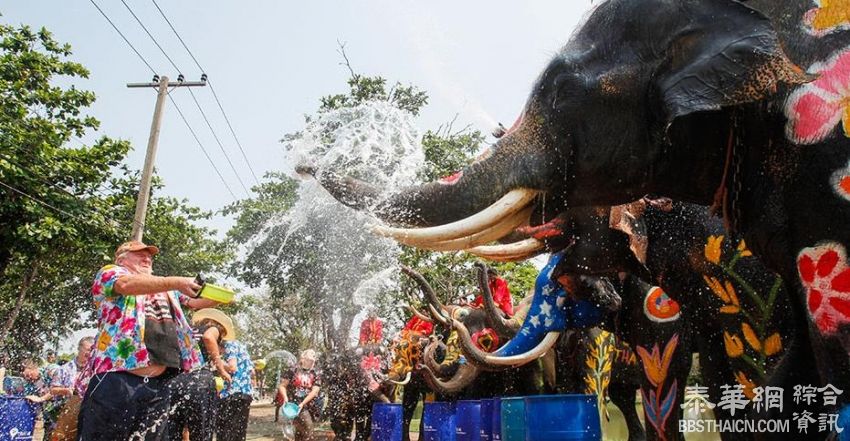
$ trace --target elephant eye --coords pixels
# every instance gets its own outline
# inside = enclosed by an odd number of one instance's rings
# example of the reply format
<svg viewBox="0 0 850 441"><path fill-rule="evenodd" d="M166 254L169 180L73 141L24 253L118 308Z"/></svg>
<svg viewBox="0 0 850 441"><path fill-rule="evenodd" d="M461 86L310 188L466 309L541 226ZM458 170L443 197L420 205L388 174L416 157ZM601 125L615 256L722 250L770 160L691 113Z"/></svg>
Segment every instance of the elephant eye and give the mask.
<svg viewBox="0 0 850 441"><path fill-rule="evenodd" d="M577 73L567 73L558 75L553 81L554 95L552 99L552 107L557 110L565 110L576 106L584 102L588 95L590 86L586 77Z"/></svg>

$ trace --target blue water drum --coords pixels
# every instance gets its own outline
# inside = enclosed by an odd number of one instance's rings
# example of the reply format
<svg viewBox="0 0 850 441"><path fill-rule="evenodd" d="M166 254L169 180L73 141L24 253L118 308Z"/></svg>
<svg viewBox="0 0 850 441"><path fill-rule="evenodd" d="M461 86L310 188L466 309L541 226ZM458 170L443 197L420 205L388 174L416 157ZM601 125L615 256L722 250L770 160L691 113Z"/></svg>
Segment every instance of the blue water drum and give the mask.
<svg viewBox="0 0 850 441"><path fill-rule="evenodd" d="M526 437L525 404L524 397L501 398L501 419L500 423L501 429L501 441L525 441Z"/></svg>
<svg viewBox="0 0 850 441"><path fill-rule="evenodd" d="M31 441L35 424L37 407L24 398L20 397L16 397L0 396L0 441Z"/></svg>
<svg viewBox="0 0 850 441"><path fill-rule="evenodd" d="M493 405L492 403L491 437L491 441L501 441L501 400L500 396L492 399Z"/></svg>
<svg viewBox="0 0 850 441"><path fill-rule="evenodd" d="M538 441L557 440L576 440L597 441L601 440L601 428L596 395L568 394L566 395L552 395L530 396L525 398L526 432L526 439Z"/></svg>
<svg viewBox="0 0 850 441"><path fill-rule="evenodd" d="M423 417L423 432L422 441L455 441L456 432L455 415L455 403L445 402L427 402L424 404Z"/></svg>
<svg viewBox="0 0 850 441"><path fill-rule="evenodd" d="M480 441L491 441L492 437L493 404L493 399L482 399L480 407Z"/></svg>
<svg viewBox="0 0 850 441"><path fill-rule="evenodd" d="M402 414L403 412L401 404L385 403L376 403L373 405L371 429L371 439L374 441L401 441L402 437Z"/></svg>
<svg viewBox="0 0 850 441"><path fill-rule="evenodd" d="M477 400L462 400L457 402L456 409L456 441L480 441L481 419L481 401Z"/></svg>

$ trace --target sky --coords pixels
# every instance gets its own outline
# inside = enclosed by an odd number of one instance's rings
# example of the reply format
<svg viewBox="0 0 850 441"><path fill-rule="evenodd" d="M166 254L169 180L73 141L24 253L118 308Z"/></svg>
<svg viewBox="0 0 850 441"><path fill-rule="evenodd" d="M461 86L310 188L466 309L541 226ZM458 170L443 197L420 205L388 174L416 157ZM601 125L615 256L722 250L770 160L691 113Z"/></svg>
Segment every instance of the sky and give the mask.
<svg viewBox="0 0 850 441"><path fill-rule="evenodd" d="M454 128L469 126L488 134L498 121L508 126L516 119L536 77L592 4L589 0L533 1L362 0L352 1L197 1L156 0L198 61L214 86L251 166L258 177L269 171L292 171L292 164L285 164L280 138L303 127L304 115L316 112L321 96L347 92L348 69L338 49L341 42L354 72L414 85L428 92L430 100L417 122L422 130L435 129L457 117ZM73 82L78 87L96 92L97 100L88 113L101 121L100 130L74 143L88 143L103 135L130 140L135 148L129 157L130 167L142 168L156 94L153 89L129 89L125 84L151 81L152 74L89 0L9 0L0 7L0 23L49 28L58 40L72 44L72 58L90 69L90 79ZM235 200L222 184L170 101L166 103L155 167L165 183L165 194L184 198L205 210L217 210ZM192 89L236 170L232 170L186 88L171 93L238 199L247 196L236 176L249 188L255 181L208 87ZM157 72L175 79L178 74L120 0L94 0ZM188 80L199 80L201 73L150 0L125 0ZM221 233L231 225L233 220L218 216L209 223Z"/></svg>

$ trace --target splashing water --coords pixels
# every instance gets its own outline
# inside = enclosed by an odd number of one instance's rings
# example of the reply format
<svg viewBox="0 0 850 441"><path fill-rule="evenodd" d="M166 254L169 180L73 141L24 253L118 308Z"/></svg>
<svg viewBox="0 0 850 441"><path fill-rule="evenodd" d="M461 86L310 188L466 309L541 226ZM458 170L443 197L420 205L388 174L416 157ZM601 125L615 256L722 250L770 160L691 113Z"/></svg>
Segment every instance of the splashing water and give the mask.
<svg viewBox="0 0 850 441"><path fill-rule="evenodd" d="M272 234L282 234L284 238L277 252L277 256L288 256L287 262L296 265L303 263L299 254L309 255L309 274L317 279L312 284L318 292L310 293L327 307L329 301L335 309L335 324L339 325L341 311L353 316L351 308L346 309L346 304L360 310L379 303L382 294L397 288L399 276L397 261L400 249L394 241L374 235L369 230L368 225L376 222L375 218L344 206L337 201L314 180L303 180L298 190L298 199L292 209L271 221L264 230ZM365 180L388 192L413 184L424 160L419 131L414 124L412 115L385 102L370 102L359 106L323 112L310 117L303 130L283 140L289 164L312 163L322 172L332 172ZM284 272L293 268L283 267Z"/></svg>

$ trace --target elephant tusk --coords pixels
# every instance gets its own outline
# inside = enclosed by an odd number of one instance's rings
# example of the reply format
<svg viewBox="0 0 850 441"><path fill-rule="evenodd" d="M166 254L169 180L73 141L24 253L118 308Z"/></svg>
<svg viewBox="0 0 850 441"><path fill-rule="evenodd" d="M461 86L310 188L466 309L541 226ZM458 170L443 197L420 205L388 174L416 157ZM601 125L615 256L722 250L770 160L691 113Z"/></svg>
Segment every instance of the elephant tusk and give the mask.
<svg viewBox="0 0 850 441"><path fill-rule="evenodd" d="M491 260L504 261L511 260L520 260L523 258L527 258L545 249L545 244L537 239L531 238L505 245L483 246L479 246L465 250L472 254Z"/></svg>
<svg viewBox="0 0 850 441"><path fill-rule="evenodd" d="M540 343L536 347L525 353L512 356L502 356L488 355L484 357L485 362L489 365L517 367L528 363L538 358L548 352L557 341L561 333L554 331L548 333Z"/></svg>
<svg viewBox="0 0 850 441"><path fill-rule="evenodd" d="M415 246L438 242L442 242L466 237L475 234L498 224L506 218L525 208L537 195L539 191L528 189L516 189L511 191L489 207L473 215L461 220L447 224L433 227L421 228L399 228L376 225L372 227L372 231L382 236L393 238L403 243Z"/></svg>
<svg viewBox="0 0 850 441"><path fill-rule="evenodd" d="M404 308L408 310L411 314L415 316L421 320L426 322L433 323L433 320L428 316L424 314L417 309L411 305L404 305Z"/></svg>
<svg viewBox="0 0 850 441"><path fill-rule="evenodd" d="M433 243L421 244L415 244L399 241L405 244L436 251L457 251L479 246L499 239L506 236L515 229L528 221L534 209L533 205L530 205L518 212L505 218L494 226L474 234L456 239Z"/></svg>
<svg viewBox="0 0 850 441"><path fill-rule="evenodd" d="M406 385L410 382L411 378L411 372L408 372L406 375L404 380L399 381L389 380L389 382L398 385Z"/></svg>

